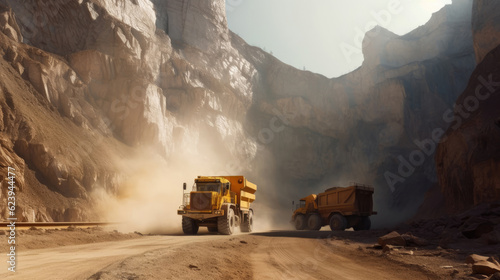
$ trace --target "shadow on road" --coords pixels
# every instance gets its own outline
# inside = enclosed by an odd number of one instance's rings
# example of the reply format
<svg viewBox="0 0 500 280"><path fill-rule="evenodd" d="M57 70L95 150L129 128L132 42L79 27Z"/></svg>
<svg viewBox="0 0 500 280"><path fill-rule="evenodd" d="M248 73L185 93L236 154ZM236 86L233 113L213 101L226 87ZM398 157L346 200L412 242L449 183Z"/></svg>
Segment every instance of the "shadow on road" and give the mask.
<svg viewBox="0 0 500 280"><path fill-rule="evenodd" d="M281 237L290 238L322 239L333 239L363 243L368 244L375 244L380 236L387 234L390 231L386 230L354 231L350 230L342 231L332 231L324 229L320 231L314 231L280 230L276 230L261 232L254 232L247 235L273 238ZM211 233L201 228L197 235L192 235L191 238L196 239L196 237L200 237L214 235L224 236L217 233ZM177 233L159 234L156 235L169 236L186 236L181 232ZM228 237L244 236L248 234L246 233L236 233Z"/></svg>
<svg viewBox="0 0 500 280"><path fill-rule="evenodd" d="M259 232L251 233L251 235L269 237L283 237L296 238L319 239L340 239L348 241L352 241L370 244L377 242L378 237L384 235L387 231L374 230L368 231L329 231L331 230L314 231L276 230L275 231L263 232Z"/></svg>

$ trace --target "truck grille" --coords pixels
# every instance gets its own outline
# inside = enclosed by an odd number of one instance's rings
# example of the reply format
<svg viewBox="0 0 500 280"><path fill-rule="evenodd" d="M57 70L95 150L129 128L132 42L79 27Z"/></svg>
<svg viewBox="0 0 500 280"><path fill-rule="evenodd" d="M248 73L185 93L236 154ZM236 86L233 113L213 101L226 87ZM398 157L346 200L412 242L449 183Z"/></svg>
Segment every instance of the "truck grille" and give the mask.
<svg viewBox="0 0 500 280"><path fill-rule="evenodd" d="M211 210L212 208L212 193L191 193L190 205L192 210L200 210L198 211L207 210Z"/></svg>

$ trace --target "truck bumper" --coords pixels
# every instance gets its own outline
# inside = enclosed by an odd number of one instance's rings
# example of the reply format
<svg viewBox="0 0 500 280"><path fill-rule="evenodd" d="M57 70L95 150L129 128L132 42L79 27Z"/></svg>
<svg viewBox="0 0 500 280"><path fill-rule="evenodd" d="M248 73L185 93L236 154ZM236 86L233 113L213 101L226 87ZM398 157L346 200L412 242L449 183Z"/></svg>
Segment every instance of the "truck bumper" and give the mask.
<svg viewBox="0 0 500 280"><path fill-rule="evenodd" d="M198 211L182 210L178 210L176 214L180 215L193 219L200 220L204 220L217 217L224 216L224 210L204 211Z"/></svg>

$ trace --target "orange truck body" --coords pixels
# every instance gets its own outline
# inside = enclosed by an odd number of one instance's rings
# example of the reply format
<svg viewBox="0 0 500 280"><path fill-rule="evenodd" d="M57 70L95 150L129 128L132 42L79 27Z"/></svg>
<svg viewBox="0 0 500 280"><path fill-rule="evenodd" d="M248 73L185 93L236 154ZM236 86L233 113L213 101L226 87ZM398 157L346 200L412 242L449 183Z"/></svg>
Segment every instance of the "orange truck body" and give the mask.
<svg viewBox="0 0 500 280"><path fill-rule="evenodd" d="M373 197L374 189L369 186L357 184L347 187L336 187L328 189L324 192L317 195L313 194L301 199L301 204L299 208L293 212L292 221L298 230L306 229L313 230L319 230L322 226L329 225L332 230L342 230L352 227L356 230L368 230L371 226L371 222L369 216L376 214L373 210Z"/></svg>

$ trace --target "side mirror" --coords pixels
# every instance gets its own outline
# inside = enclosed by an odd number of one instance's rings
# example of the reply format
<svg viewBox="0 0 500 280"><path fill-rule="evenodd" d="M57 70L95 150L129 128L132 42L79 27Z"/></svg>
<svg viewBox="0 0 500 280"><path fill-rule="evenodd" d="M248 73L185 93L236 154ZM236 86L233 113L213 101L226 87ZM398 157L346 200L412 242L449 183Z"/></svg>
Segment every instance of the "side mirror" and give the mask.
<svg viewBox="0 0 500 280"><path fill-rule="evenodd" d="M183 190L186 190L187 186L187 184L185 183L183 183Z"/></svg>

